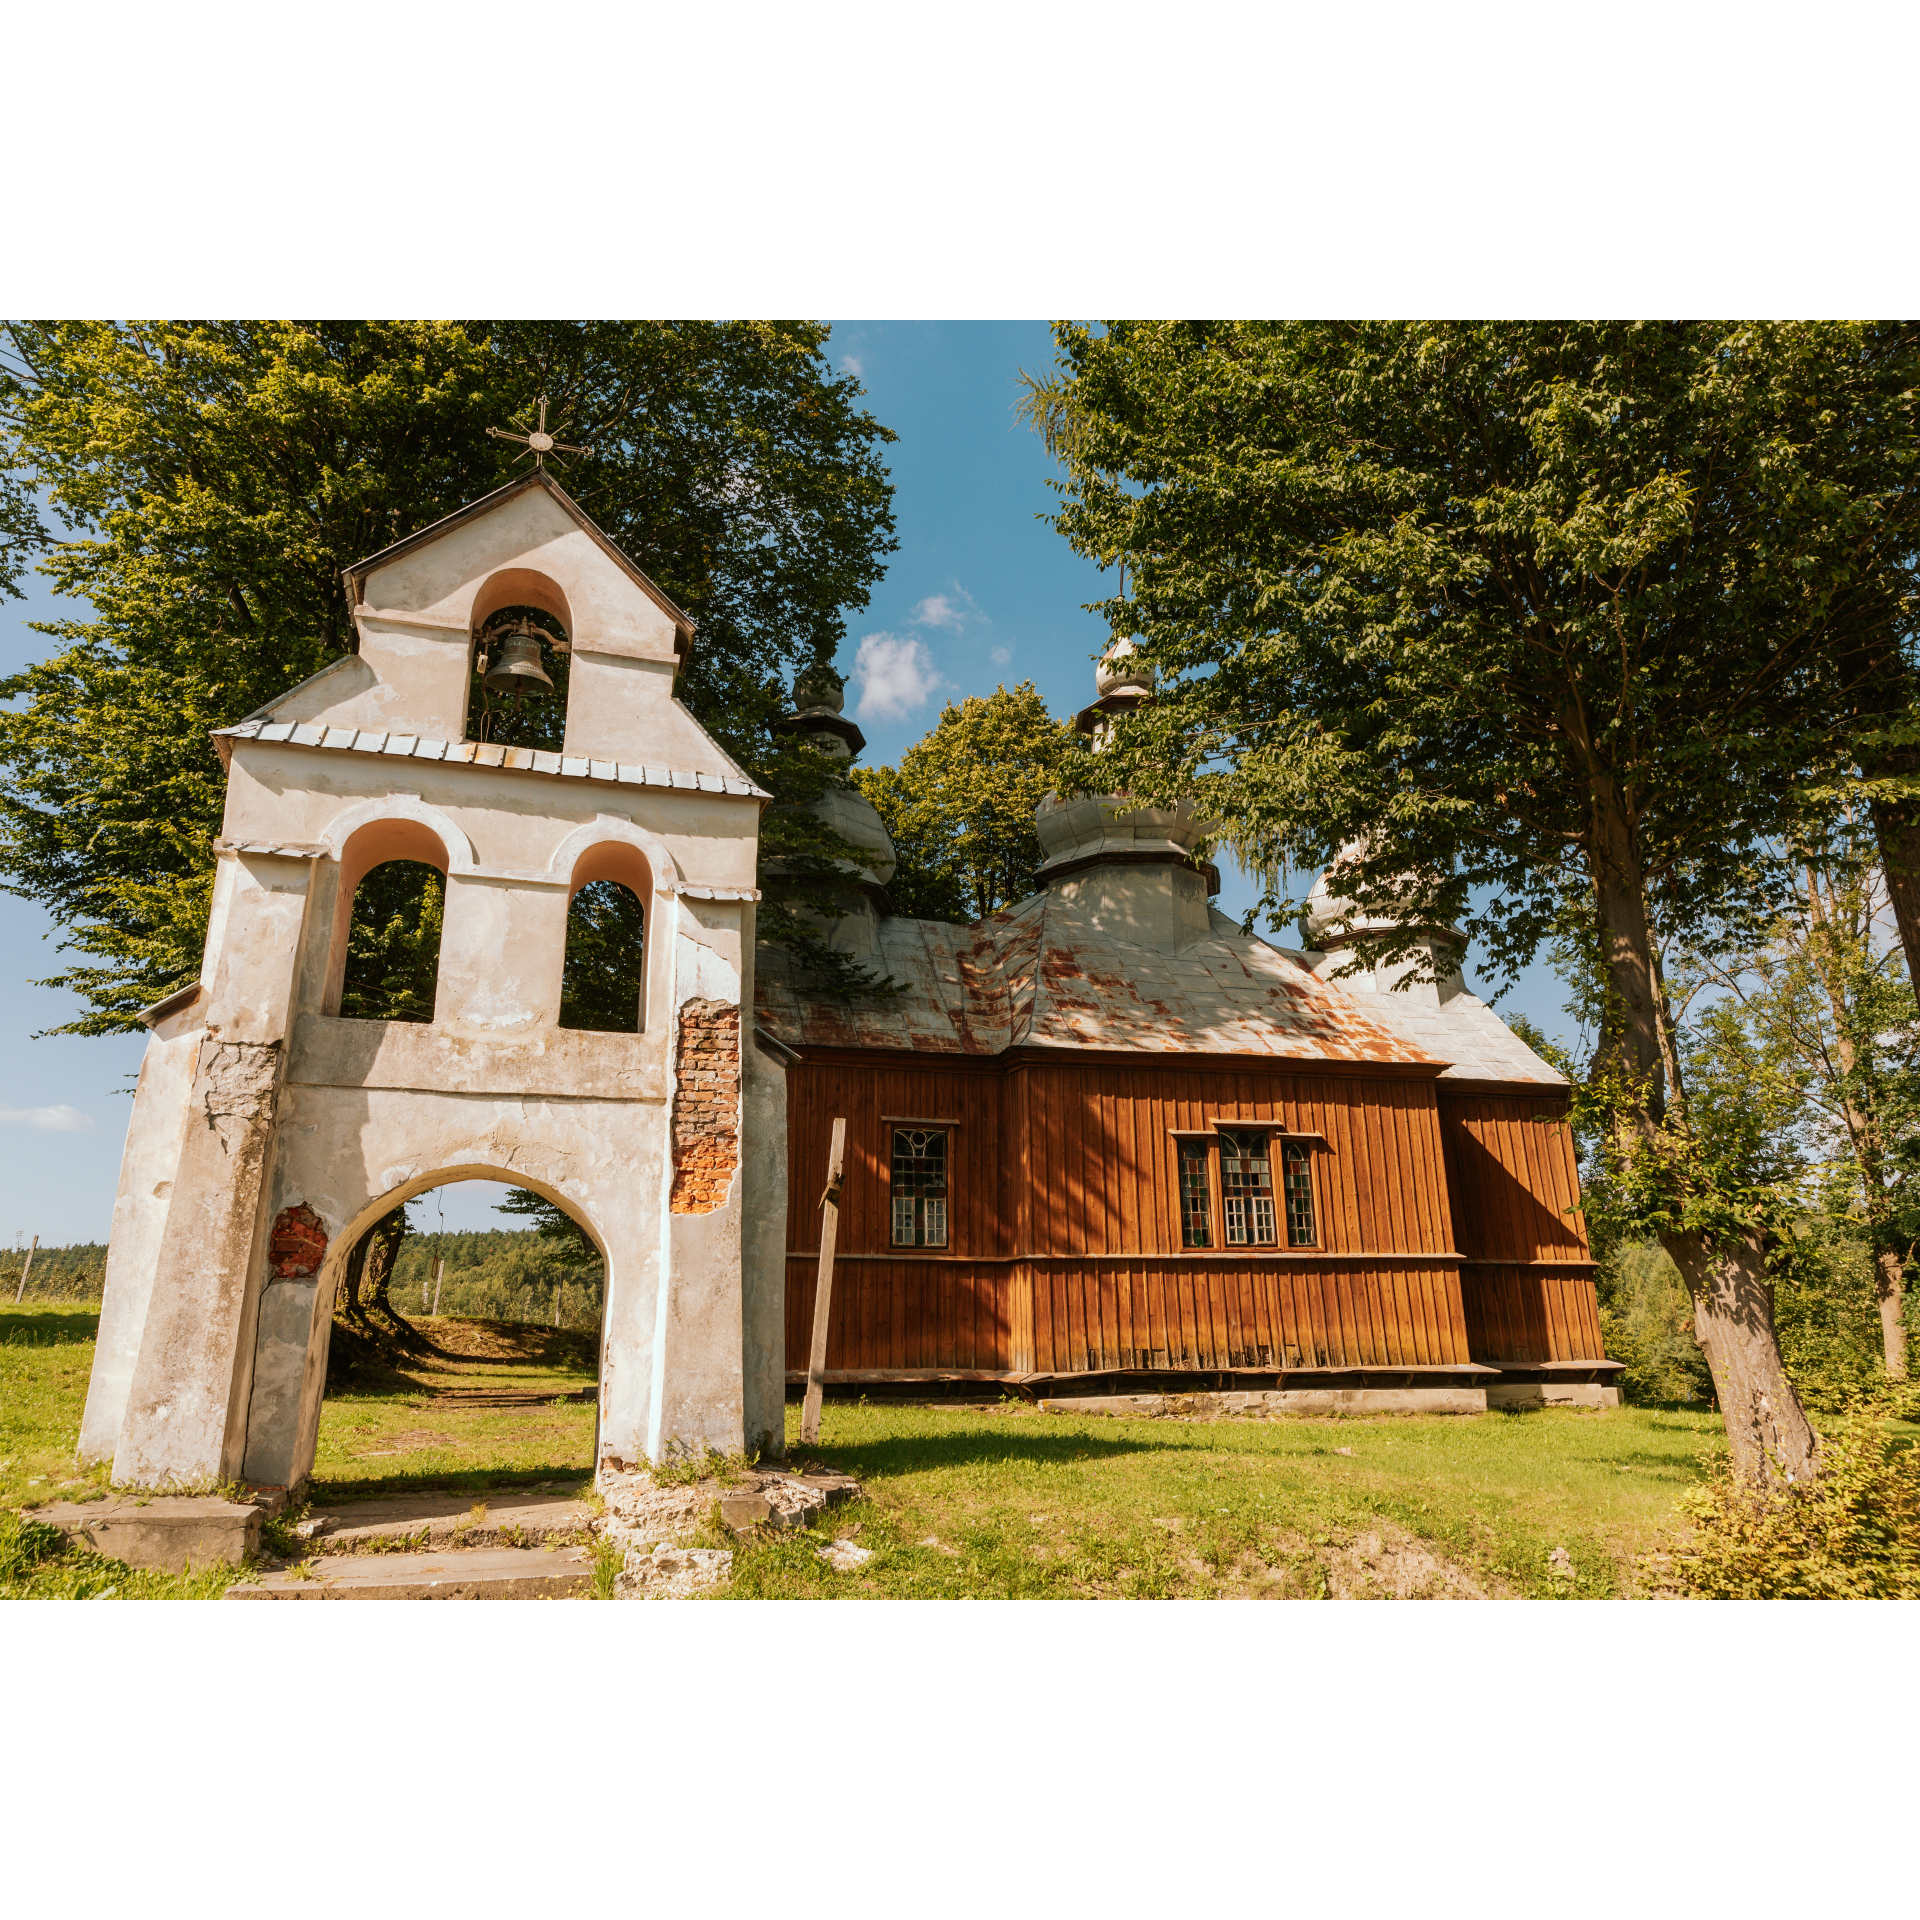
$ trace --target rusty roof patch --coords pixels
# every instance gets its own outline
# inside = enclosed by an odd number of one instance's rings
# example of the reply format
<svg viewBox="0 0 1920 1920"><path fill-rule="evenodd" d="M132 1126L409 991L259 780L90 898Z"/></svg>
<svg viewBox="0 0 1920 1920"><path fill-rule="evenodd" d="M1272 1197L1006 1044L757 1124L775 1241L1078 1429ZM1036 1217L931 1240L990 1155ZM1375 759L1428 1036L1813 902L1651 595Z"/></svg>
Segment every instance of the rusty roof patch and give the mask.
<svg viewBox="0 0 1920 1920"><path fill-rule="evenodd" d="M1211 934L1175 952L1113 939L1062 913L1045 893L968 928L896 918L881 921L877 965L906 987L889 1000L848 1003L812 991L793 978L783 956L764 949L757 972L759 1019L780 1039L794 1045L902 1048L925 1052L982 1055L1026 1045L1166 1053L1255 1054L1286 1058L1440 1065L1446 1061L1392 1022L1372 1016L1360 997L1317 977L1298 961L1214 914Z"/></svg>

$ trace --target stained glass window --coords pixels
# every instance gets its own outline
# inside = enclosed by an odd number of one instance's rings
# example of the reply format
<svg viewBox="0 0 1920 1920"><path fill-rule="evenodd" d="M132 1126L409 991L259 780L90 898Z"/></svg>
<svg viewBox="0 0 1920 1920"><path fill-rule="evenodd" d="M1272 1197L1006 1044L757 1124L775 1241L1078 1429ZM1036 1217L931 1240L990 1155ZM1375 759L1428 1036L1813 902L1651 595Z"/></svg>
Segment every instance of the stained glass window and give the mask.
<svg viewBox="0 0 1920 1920"><path fill-rule="evenodd" d="M1183 1246L1194 1248L1211 1248L1211 1198L1208 1159L1210 1150L1209 1142L1198 1139L1182 1139L1179 1143L1179 1180Z"/></svg>
<svg viewBox="0 0 1920 1920"><path fill-rule="evenodd" d="M892 1244L898 1246L946 1247L948 1240L948 1137L943 1129L895 1128L893 1135L891 1192Z"/></svg>
<svg viewBox="0 0 1920 1920"><path fill-rule="evenodd" d="M1296 1247L1310 1247L1317 1244L1317 1240L1310 1152L1304 1145L1289 1144L1284 1147L1284 1185L1289 1245Z"/></svg>
<svg viewBox="0 0 1920 1920"><path fill-rule="evenodd" d="M1273 1175L1266 1134L1222 1132L1220 1136L1222 1209L1226 1245L1276 1245L1277 1239Z"/></svg>

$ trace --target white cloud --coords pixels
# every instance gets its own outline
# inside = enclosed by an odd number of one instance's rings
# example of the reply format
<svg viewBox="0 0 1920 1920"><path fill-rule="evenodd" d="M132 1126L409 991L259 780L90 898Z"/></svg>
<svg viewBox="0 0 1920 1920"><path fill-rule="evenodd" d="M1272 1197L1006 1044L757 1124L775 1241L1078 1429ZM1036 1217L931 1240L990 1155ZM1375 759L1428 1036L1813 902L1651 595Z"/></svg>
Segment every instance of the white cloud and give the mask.
<svg viewBox="0 0 1920 1920"><path fill-rule="evenodd" d="M910 617L913 624L959 631L965 626L965 614L945 594L924 598L916 607Z"/></svg>
<svg viewBox="0 0 1920 1920"><path fill-rule="evenodd" d="M990 659L994 665L1003 667L1008 664L1012 656L1012 648L1005 646L996 646L990 650Z"/></svg>
<svg viewBox="0 0 1920 1920"><path fill-rule="evenodd" d="M61 1132L87 1132L95 1130L95 1122L90 1116L69 1105L59 1105L20 1109L0 1106L0 1122L23 1122L38 1130Z"/></svg>
<svg viewBox="0 0 1920 1920"><path fill-rule="evenodd" d="M860 356L852 354L843 354L842 359L842 365L845 370L857 379L864 378L864 365L863 360Z"/></svg>
<svg viewBox="0 0 1920 1920"><path fill-rule="evenodd" d="M975 601L956 580L950 583L951 592L928 596L919 602L910 617L911 624L961 632L971 622L992 623L980 611Z"/></svg>
<svg viewBox="0 0 1920 1920"><path fill-rule="evenodd" d="M875 632L860 640L852 677L861 683L861 695L856 712L859 719L898 720L927 705L937 689L948 684L938 672L924 643L914 637Z"/></svg>

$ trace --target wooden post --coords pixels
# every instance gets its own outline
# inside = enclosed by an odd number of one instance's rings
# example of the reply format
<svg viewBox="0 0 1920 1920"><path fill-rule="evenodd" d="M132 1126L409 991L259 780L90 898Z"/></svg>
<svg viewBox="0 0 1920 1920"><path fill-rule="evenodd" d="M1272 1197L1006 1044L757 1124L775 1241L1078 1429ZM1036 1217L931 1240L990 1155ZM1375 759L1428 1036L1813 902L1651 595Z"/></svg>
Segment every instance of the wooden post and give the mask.
<svg viewBox="0 0 1920 1920"><path fill-rule="evenodd" d="M841 1187L843 1179L846 1119L835 1118L832 1128L827 1185L820 1204L823 1215L808 1377L800 1436L804 1445L817 1444L823 1389L831 1301L832 1279Z"/></svg>
<svg viewBox="0 0 1920 1920"><path fill-rule="evenodd" d="M433 1295L432 1316L438 1318L441 1283L444 1271L444 1258L435 1256L433 1272Z"/></svg>
<svg viewBox="0 0 1920 1920"><path fill-rule="evenodd" d="M16 1295L16 1304L20 1304L24 1296L24 1291L35 1253L37 1252L38 1237L36 1233L25 1259Z"/></svg>

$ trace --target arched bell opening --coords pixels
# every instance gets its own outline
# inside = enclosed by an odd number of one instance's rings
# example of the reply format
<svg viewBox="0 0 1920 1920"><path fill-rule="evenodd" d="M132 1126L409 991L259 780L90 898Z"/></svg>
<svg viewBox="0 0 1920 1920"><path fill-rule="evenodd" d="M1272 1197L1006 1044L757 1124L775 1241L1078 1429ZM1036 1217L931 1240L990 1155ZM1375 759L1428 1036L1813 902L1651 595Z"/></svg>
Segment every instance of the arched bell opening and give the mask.
<svg viewBox="0 0 1920 1920"><path fill-rule="evenodd" d="M603 843L582 853L572 873L558 1025L567 1029L606 1032L637 1032L646 1028L646 906L653 884L644 854L628 843Z"/></svg>
<svg viewBox="0 0 1920 1920"><path fill-rule="evenodd" d="M430 1024L434 1020L444 919L448 853L431 828L411 819L373 821L355 832L342 853L339 901L326 1010L345 1018Z"/></svg>
<svg viewBox="0 0 1920 1920"><path fill-rule="evenodd" d="M475 598L472 617L472 667L465 737L471 741L535 750L560 752L564 742L569 694L572 618L565 596L550 578L528 569L508 569L489 578Z"/></svg>

